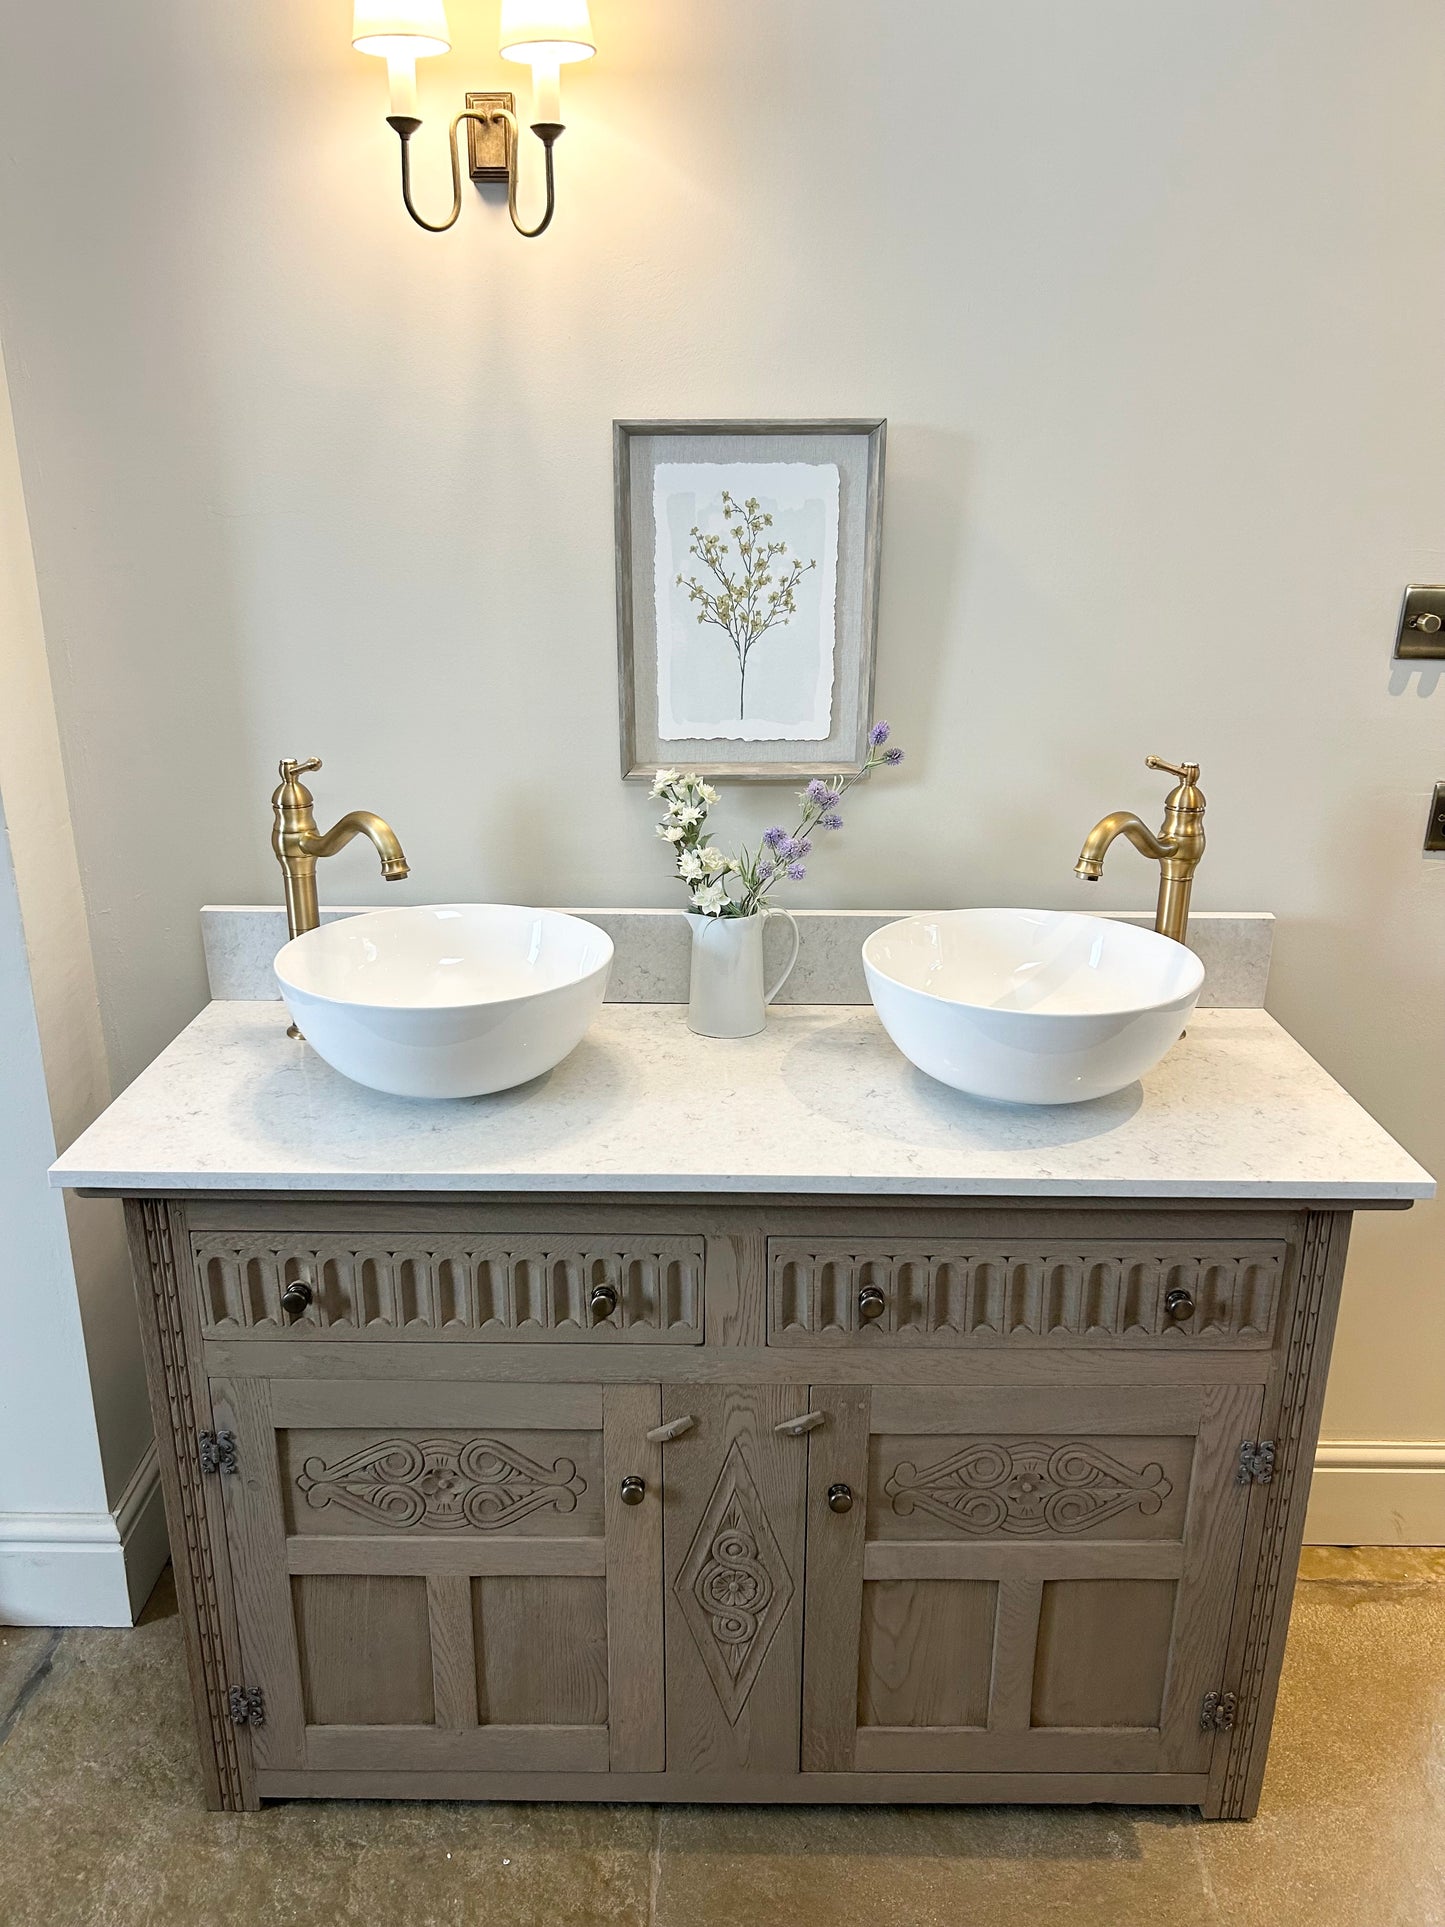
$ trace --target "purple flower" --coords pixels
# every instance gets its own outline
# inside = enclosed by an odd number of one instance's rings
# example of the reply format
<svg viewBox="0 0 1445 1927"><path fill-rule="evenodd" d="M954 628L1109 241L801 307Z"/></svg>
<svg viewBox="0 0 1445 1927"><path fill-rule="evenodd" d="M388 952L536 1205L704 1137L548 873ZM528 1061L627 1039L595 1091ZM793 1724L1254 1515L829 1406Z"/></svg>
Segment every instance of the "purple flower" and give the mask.
<svg viewBox="0 0 1445 1927"><path fill-rule="evenodd" d="M886 742L890 734L890 724L885 721L877 721L870 727L868 738L870 745L877 747Z"/></svg>
<svg viewBox="0 0 1445 1927"><path fill-rule="evenodd" d="M770 848L777 849L789 840L787 831L781 826L776 826L765 831L763 840Z"/></svg>
<svg viewBox="0 0 1445 1927"><path fill-rule="evenodd" d="M835 812L831 812L820 817L820 827L829 830L836 830L843 828L843 817Z"/></svg>
<svg viewBox="0 0 1445 1927"><path fill-rule="evenodd" d="M823 806L830 800L832 794L825 782L820 779L816 778L808 783L805 793L806 799L814 805Z"/></svg>
<svg viewBox="0 0 1445 1927"><path fill-rule="evenodd" d="M758 883L764 884L770 880L775 874L777 866L771 863L762 863L757 870Z"/></svg>
<svg viewBox="0 0 1445 1927"><path fill-rule="evenodd" d="M900 748L892 748L885 751L882 761L886 764L896 766L904 760L904 751Z"/></svg>
<svg viewBox="0 0 1445 1927"><path fill-rule="evenodd" d="M787 876L794 881L802 881L806 875L805 866L800 862L794 862L788 865Z"/></svg>
<svg viewBox="0 0 1445 1927"><path fill-rule="evenodd" d="M796 861L801 856L807 853L807 843L784 833L774 847L779 859L785 863Z"/></svg>

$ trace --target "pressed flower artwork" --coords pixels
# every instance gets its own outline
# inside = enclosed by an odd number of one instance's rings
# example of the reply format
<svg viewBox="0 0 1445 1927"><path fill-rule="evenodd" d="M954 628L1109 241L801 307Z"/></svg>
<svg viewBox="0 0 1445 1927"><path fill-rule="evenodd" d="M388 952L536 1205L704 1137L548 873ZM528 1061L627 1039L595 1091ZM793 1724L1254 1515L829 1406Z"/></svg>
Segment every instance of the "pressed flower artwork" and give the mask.
<svg viewBox="0 0 1445 1927"><path fill-rule="evenodd" d="M654 498L658 733L664 743L706 740L823 742L832 732L838 541L839 475L836 465L793 463L660 463L654 474Z"/></svg>
<svg viewBox="0 0 1445 1927"><path fill-rule="evenodd" d="M649 779L670 765L747 779L784 780L862 769L872 702L882 508L883 422L834 420L817 422L621 422L614 424L620 701L624 774Z"/></svg>

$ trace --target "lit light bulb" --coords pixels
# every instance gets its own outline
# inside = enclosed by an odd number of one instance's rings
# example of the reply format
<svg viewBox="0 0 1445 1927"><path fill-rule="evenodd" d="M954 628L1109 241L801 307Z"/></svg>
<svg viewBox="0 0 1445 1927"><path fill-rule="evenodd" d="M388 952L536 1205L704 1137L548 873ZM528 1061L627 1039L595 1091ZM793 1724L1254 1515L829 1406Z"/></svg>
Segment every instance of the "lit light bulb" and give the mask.
<svg viewBox="0 0 1445 1927"><path fill-rule="evenodd" d="M416 59L450 51L450 33L443 0L355 0L352 44L358 51L385 58L388 71L391 115L417 119Z"/></svg>
<svg viewBox="0 0 1445 1927"><path fill-rule="evenodd" d="M560 70L563 64L590 58L597 52L586 0L503 0L500 51L504 58L529 64L532 69L533 97L531 125L561 125Z"/></svg>

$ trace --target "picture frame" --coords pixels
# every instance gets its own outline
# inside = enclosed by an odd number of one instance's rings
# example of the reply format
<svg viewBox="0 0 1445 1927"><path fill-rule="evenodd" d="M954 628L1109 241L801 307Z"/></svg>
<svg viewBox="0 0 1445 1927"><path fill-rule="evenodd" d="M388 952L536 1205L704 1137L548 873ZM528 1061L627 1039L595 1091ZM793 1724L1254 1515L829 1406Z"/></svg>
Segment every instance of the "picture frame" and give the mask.
<svg viewBox="0 0 1445 1927"><path fill-rule="evenodd" d="M870 420L615 421L613 425L621 760L624 779L647 781L666 766L734 780L786 782L832 772L856 773L866 761L876 654L886 421Z"/></svg>

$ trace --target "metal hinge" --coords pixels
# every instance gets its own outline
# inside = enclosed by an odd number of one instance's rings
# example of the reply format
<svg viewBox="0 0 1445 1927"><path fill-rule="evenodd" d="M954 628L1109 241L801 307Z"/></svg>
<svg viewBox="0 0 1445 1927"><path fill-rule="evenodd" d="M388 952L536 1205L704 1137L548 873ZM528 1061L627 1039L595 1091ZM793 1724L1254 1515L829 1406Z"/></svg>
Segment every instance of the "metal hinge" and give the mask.
<svg viewBox="0 0 1445 1927"><path fill-rule="evenodd" d="M1240 1443L1236 1483L1241 1486L1253 1483L1267 1484L1271 1482L1274 1474L1276 1449L1274 1440L1245 1440Z"/></svg>
<svg viewBox="0 0 1445 1927"><path fill-rule="evenodd" d="M198 1436L198 1454L202 1473L213 1474L224 1472L236 1473L238 1469L237 1441L234 1434L226 1429L217 1432L201 1431Z"/></svg>
<svg viewBox="0 0 1445 1927"><path fill-rule="evenodd" d="M1223 1693L1212 1691L1203 1696L1200 1717L1200 1731L1230 1731L1234 1726L1237 1708L1237 1696L1233 1693Z"/></svg>
<svg viewBox="0 0 1445 1927"><path fill-rule="evenodd" d="M265 1710L263 1689L232 1686L228 1693L229 1716L234 1725L259 1727L265 1725Z"/></svg>

